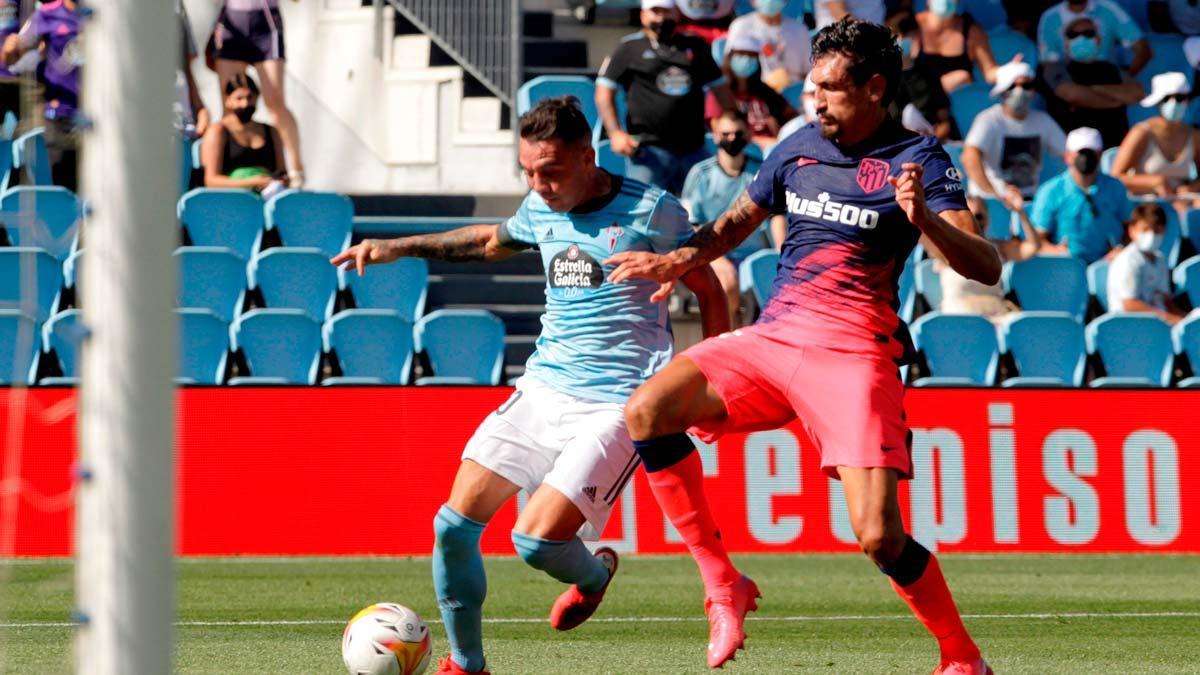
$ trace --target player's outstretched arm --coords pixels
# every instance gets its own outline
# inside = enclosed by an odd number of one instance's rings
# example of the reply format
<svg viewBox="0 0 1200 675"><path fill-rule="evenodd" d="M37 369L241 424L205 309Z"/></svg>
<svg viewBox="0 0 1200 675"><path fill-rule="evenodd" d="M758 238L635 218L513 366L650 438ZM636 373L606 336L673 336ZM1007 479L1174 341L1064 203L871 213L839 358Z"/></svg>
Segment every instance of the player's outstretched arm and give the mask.
<svg viewBox="0 0 1200 675"><path fill-rule="evenodd" d="M678 279L692 270L706 264L730 251L754 231L771 213L756 204L744 191L731 207L712 223L703 226L678 248L665 254L659 254L641 251L632 251L620 253L606 260L604 264L616 266L609 276L610 282L617 283L633 277L649 278L662 283Z"/></svg>
<svg viewBox="0 0 1200 675"><path fill-rule="evenodd" d="M690 271L681 277L681 281L696 295L699 304L703 334L706 339L727 332L731 329L727 297L718 278L710 265L705 264Z"/></svg>
<svg viewBox="0 0 1200 675"><path fill-rule="evenodd" d="M336 266L345 265L346 269L355 268L361 277L367 265L390 263L402 257L413 257L454 262L468 262L502 260L516 254L521 250L501 241L498 235L499 225L485 224L467 226L445 232L388 239L366 239L333 257L330 262Z"/></svg>

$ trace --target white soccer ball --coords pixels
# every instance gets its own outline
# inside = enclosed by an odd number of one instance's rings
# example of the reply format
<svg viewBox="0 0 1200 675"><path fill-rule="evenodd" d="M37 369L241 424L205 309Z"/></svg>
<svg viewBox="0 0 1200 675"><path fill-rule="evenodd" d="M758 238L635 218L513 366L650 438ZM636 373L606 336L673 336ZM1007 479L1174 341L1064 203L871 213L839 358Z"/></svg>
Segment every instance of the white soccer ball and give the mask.
<svg viewBox="0 0 1200 675"><path fill-rule="evenodd" d="M344 631L342 645L343 661L351 675L420 675L427 669L431 656L431 639L427 625L412 609L393 603L378 603L361 610L350 620Z"/></svg>

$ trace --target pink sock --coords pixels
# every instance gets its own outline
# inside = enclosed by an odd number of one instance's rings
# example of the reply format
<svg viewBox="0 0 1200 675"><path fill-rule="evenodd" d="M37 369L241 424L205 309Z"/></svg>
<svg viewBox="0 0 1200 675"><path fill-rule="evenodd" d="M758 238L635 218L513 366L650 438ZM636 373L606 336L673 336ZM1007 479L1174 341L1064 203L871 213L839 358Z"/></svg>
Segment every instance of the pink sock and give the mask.
<svg viewBox="0 0 1200 675"><path fill-rule="evenodd" d="M893 580L892 585L897 594L906 602L915 616L938 641L943 661L950 660L973 661L980 658L980 651L966 630L935 556L930 555L923 574L914 582L902 587Z"/></svg>

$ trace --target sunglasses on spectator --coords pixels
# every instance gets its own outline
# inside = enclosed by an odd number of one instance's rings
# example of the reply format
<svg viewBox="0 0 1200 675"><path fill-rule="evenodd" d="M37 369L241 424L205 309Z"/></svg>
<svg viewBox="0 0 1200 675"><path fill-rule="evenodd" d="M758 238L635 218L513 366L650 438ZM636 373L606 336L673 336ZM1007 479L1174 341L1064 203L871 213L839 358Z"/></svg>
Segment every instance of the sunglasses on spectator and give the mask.
<svg viewBox="0 0 1200 675"><path fill-rule="evenodd" d="M1163 102L1168 101L1175 101L1181 103L1186 103L1189 99L1187 95L1183 94L1176 94L1162 98Z"/></svg>
<svg viewBox="0 0 1200 675"><path fill-rule="evenodd" d="M1034 90L1035 86L1033 82L1023 82L1019 83L1014 83L1012 88L1018 88L1028 90Z"/></svg>
<svg viewBox="0 0 1200 675"><path fill-rule="evenodd" d="M1097 34L1095 30L1091 29L1087 29L1083 30L1066 32L1066 36L1069 40L1078 37L1095 38Z"/></svg>

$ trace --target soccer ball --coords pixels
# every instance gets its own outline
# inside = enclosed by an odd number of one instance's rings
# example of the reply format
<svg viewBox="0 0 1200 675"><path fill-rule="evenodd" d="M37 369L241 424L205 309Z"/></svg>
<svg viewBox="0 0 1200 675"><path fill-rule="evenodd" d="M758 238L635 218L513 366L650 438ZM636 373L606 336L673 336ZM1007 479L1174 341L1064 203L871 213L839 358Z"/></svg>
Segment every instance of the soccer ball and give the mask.
<svg viewBox="0 0 1200 675"><path fill-rule="evenodd" d="M428 628L423 620L412 609L393 603L378 603L361 610L350 621L344 630L342 646L343 661L351 675L421 675L427 668L431 655L431 640Z"/></svg>

